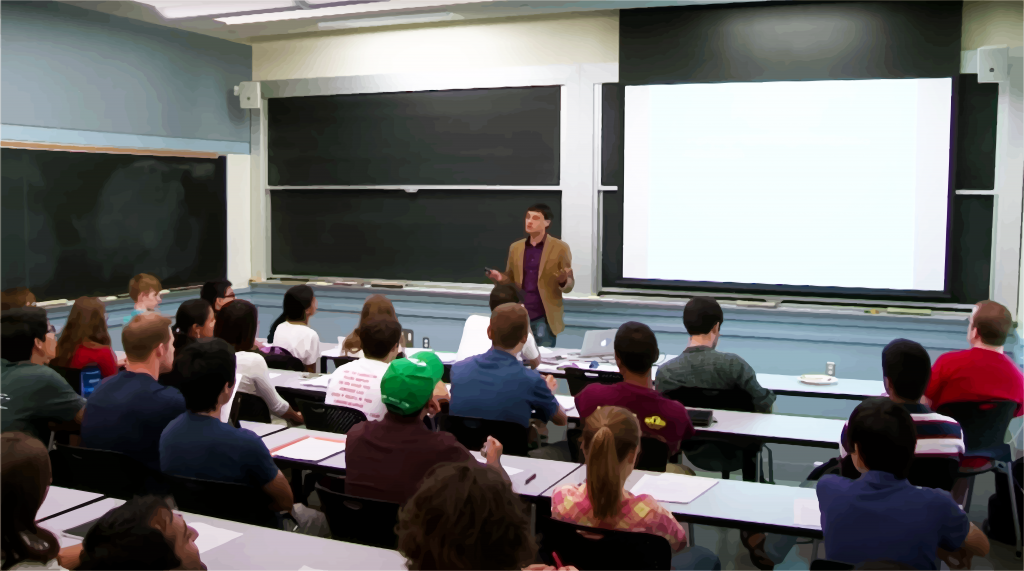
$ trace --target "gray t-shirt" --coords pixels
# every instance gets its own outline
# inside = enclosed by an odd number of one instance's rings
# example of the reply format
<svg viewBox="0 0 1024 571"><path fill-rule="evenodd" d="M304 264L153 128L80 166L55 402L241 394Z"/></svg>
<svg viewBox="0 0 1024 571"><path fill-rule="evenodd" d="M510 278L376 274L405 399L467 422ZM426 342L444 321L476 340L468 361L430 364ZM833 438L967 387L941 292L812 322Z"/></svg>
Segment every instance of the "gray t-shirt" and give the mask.
<svg viewBox="0 0 1024 571"><path fill-rule="evenodd" d="M750 395L757 412L770 412L776 396L772 391L761 387L751 366L738 355L719 352L709 346L695 346L686 348L682 354L666 363L658 369L654 386L659 392L664 393L679 387L687 387L726 390L735 389L742 390Z"/></svg>
<svg viewBox="0 0 1024 571"><path fill-rule="evenodd" d="M0 359L0 392L3 398L0 402L0 432L16 431L24 432L41 440L44 444L48 442L50 433L49 422L61 423L73 420L75 416L85 405L86 400L78 396L62 376L49 367L28 362L12 363L5 359Z"/></svg>

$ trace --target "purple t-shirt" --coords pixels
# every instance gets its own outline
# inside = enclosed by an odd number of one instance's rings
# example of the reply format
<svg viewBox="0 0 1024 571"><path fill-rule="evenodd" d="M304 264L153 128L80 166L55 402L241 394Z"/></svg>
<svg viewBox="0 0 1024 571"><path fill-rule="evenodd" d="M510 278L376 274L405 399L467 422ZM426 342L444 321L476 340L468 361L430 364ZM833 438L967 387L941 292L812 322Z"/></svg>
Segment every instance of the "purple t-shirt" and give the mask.
<svg viewBox="0 0 1024 571"><path fill-rule="evenodd" d="M575 404L581 418L585 418L603 406L620 406L634 413L638 418L644 435L660 438L666 442L673 453L679 450L680 442L693 437L695 432L685 407L679 402L665 397L653 389L645 388L624 381L608 385L597 383L590 384L575 397Z"/></svg>
<svg viewBox="0 0 1024 571"><path fill-rule="evenodd" d="M524 303L531 321L545 317L545 312L539 292L538 285L541 258L546 240L546 238L536 245L531 245L531 240L527 238L524 252L523 267L523 277L522 286Z"/></svg>

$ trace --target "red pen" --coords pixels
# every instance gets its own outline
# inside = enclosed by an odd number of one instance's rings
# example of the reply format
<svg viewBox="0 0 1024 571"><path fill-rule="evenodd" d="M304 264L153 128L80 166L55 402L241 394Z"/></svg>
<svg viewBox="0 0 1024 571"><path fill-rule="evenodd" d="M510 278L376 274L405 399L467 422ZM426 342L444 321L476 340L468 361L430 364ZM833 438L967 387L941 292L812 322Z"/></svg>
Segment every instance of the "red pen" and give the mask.
<svg viewBox="0 0 1024 571"><path fill-rule="evenodd" d="M552 555L556 565L556 569L562 569L563 565L561 561L556 552L552 551Z"/></svg>
<svg viewBox="0 0 1024 571"><path fill-rule="evenodd" d="M537 475L535 474L533 474L527 478L524 484L525 485L529 484L531 482L535 479Z"/></svg>

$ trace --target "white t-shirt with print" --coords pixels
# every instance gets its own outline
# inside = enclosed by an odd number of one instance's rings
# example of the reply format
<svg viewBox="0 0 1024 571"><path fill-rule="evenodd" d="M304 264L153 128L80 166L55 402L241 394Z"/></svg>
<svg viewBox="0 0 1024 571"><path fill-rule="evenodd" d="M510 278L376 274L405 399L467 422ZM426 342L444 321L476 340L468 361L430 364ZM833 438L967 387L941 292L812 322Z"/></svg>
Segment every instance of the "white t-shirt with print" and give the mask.
<svg viewBox="0 0 1024 571"><path fill-rule="evenodd" d="M386 407L382 401L380 388L381 380L388 368L389 364L379 361L364 358L342 365L329 376L325 403L333 405L345 406L362 411L369 421L380 421L386 412Z"/></svg>
<svg viewBox="0 0 1024 571"><path fill-rule="evenodd" d="M299 325L283 322L276 328L273 345L285 349L307 366L315 364L319 361L321 354L319 336L315 330L305 325Z"/></svg>

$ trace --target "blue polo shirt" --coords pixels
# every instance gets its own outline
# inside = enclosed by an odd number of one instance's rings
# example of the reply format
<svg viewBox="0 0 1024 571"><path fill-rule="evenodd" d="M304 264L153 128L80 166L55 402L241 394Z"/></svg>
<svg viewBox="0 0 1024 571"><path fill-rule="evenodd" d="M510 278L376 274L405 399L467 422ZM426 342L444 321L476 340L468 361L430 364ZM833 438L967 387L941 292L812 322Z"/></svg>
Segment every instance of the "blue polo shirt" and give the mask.
<svg viewBox="0 0 1024 571"><path fill-rule="evenodd" d="M533 410L545 423L559 410L557 401L540 374L524 366L515 356L492 347L487 352L464 360L453 365L450 373L451 389L450 414L457 416L514 422L528 427Z"/></svg>
<svg viewBox="0 0 1024 571"><path fill-rule="evenodd" d="M198 414L189 411L174 419L164 431L159 443L161 471L168 474L192 478L248 485L261 488L273 480L279 471L262 439L249 430L234 427L210 416Z"/></svg>
<svg viewBox="0 0 1024 571"><path fill-rule="evenodd" d="M81 428L82 447L120 452L128 455L158 471L160 464L158 447L161 434L167 425L186 410L184 399L178 389L162 385L149 374L122 371L104 380L88 398Z"/></svg>
<svg viewBox="0 0 1024 571"><path fill-rule="evenodd" d="M869 471L856 480L833 475L823 476L817 485L817 489L825 547L829 559L855 565L868 561L889 560L904 563L915 569L937 569L937 548L954 551L961 547L970 529L969 518L945 490L915 487L905 479L899 481L889 472Z"/></svg>

